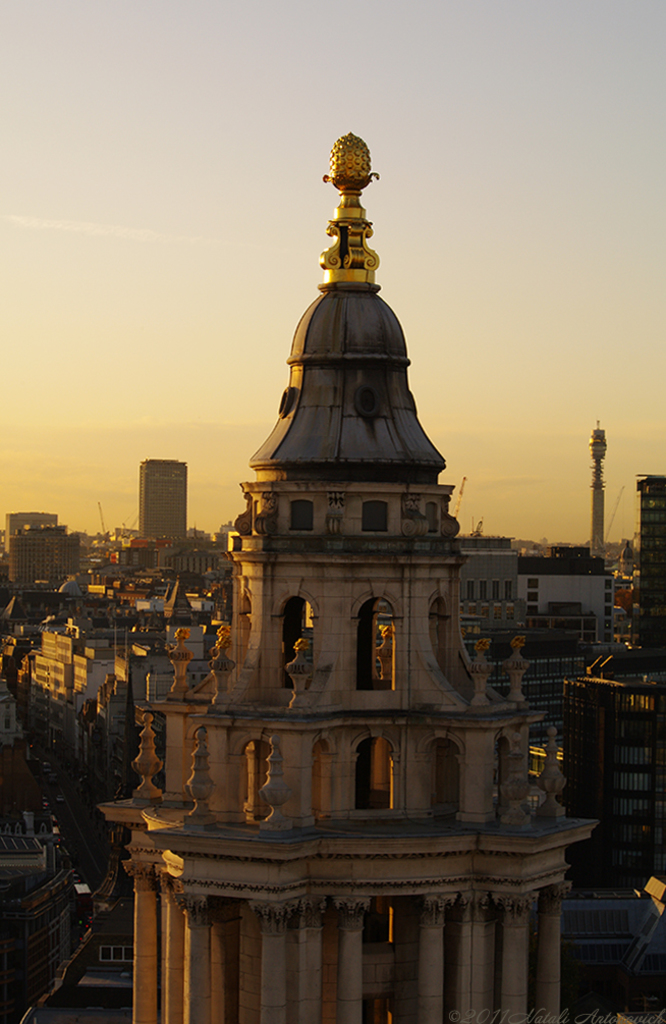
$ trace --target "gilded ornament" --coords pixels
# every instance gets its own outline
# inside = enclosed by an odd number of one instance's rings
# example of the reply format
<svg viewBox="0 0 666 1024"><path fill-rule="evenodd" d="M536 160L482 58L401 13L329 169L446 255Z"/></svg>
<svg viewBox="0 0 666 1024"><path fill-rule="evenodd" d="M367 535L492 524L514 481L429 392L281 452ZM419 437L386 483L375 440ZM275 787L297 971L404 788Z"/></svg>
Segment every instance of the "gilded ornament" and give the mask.
<svg viewBox="0 0 666 1024"><path fill-rule="evenodd" d="M371 162L370 151L364 141L351 132L337 140L331 151L330 158L330 175L325 175L323 179L325 183L331 182L340 192L355 191L360 191L368 185L373 178L379 179L379 174L371 171Z"/></svg>

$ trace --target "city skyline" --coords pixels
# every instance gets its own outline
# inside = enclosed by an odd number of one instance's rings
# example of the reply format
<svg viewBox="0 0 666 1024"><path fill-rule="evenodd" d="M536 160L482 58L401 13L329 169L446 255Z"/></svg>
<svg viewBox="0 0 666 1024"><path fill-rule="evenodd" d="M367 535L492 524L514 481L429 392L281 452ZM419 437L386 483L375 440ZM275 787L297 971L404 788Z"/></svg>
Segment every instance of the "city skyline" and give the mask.
<svg viewBox="0 0 666 1024"><path fill-rule="evenodd" d="M0 315L5 348L1 459L6 511L53 509L71 530L99 531L99 501L109 528L131 522L138 509L138 463L145 459L178 459L190 466L189 524L211 532L244 509L238 482L254 479L247 462L270 431L288 375L284 357L303 307L315 296L335 192L317 181L327 170L331 140L350 130L366 139L380 178L364 195L381 264L376 278L403 327L414 366L409 377L424 428L448 462L440 481L466 486L459 519L465 533L481 518L487 533L583 543L589 535L589 433L598 419L607 433L606 522L624 485L610 540L633 536L636 474L664 472L661 397L664 315L660 261L664 232L663 34L666 12L658 3L591 3L533 7L510 0L499 8L481 2L381 6L337 5L336 22L363 40L361 65L355 47L329 52L330 10L299 3L235 11L209 2L151 7L36 3L4 12L1 42L7 104L2 116L4 138L11 140L4 163L0 233L5 297ZM402 214L418 195L421 226L416 238Z"/></svg>

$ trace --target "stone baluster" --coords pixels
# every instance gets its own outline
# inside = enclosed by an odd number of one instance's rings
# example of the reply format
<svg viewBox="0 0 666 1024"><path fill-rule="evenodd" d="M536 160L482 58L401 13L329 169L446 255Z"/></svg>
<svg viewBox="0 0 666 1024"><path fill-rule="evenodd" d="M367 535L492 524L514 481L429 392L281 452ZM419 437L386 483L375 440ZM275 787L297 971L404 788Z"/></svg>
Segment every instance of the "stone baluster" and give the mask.
<svg viewBox="0 0 666 1024"><path fill-rule="evenodd" d="M260 798L272 808L271 814L260 823L260 830L274 830L283 831L292 829L292 822L282 814L280 807L291 797L291 790L283 779L283 758L281 753L279 736L273 735L270 740L272 749L271 753L267 759L268 765L267 781L259 791Z"/></svg>
<svg viewBox="0 0 666 1024"><path fill-rule="evenodd" d="M153 714L145 711L143 728L140 734L140 741L138 757L132 763L132 768L143 779L138 788L133 791L133 797L140 799L144 799L152 803L160 803L162 798L162 790L155 786L152 781L153 776L159 772L163 766L162 762L157 756L155 750L155 734L152 726Z"/></svg>
<svg viewBox="0 0 666 1024"><path fill-rule="evenodd" d="M157 1024L158 1014L157 982L158 964L156 881L153 865L125 860L124 865L126 872L134 878L134 949L133 972L133 1024Z"/></svg>
<svg viewBox="0 0 666 1024"><path fill-rule="evenodd" d="M212 702L212 708L217 711L227 703L228 682L231 673L235 667L235 662L227 656L226 651L231 645L231 627L223 625L217 631L217 641L211 652L212 657L209 663L215 682L215 692Z"/></svg>
<svg viewBox="0 0 666 1024"><path fill-rule="evenodd" d="M565 815L565 809L562 804L557 801L556 797L560 795L567 781L560 768L558 760L558 749L556 741L557 729L551 726L546 730L549 738L545 747L546 756L543 770L537 780L536 785L546 794L546 800L537 808L536 815L543 817L561 817Z"/></svg>
<svg viewBox="0 0 666 1024"><path fill-rule="evenodd" d="M286 930L288 919L294 908L293 903L275 903L252 901L249 905L258 918L262 936L261 967L260 1024L287 1024L287 991Z"/></svg>
<svg viewBox="0 0 666 1024"><path fill-rule="evenodd" d="M184 965L184 1024L211 1024L211 925L207 897L186 895L183 900L187 924L185 932Z"/></svg>
<svg viewBox="0 0 666 1024"><path fill-rule="evenodd" d="M203 726L196 730L196 744L192 758L192 772L185 786L186 791L194 802L194 809L186 816L185 823L186 827L202 828L212 825L215 821L214 815L209 811L208 802L213 789L213 782L210 776L209 767L209 756L206 741L207 729Z"/></svg>
<svg viewBox="0 0 666 1024"><path fill-rule="evenodd" d="M525 1014L527 1010L529 931L529 919L534 895L520 896L498 895L493 900L503 911L501 998L501 1010L517 1014Z"/></svg>
<svg viewBox="0 0 666 1024"><path fill-rule="evenodd" d="M362 939L364 916L370 905L370 898L343 897L333 900L338 913L338 958L337 981L337 1024L362 1024L363 971L363 954Z"/></svg>
<svg viewBox="0 0 666 1024"><path fill-rule="evenodd" d="M503 667L510 679L510 691L506 699L510 702L514 702L520 705L528 706L522 690L522 680L525 673L530 666L529 662L522 657L521 650L525 643L525 636L515 636L511 642L513 652L511 656L503 662Z"/></svg>
<svg viewBox="0 0 666 1024"><path fill-rule="evenodd" d="M549 1019L558 1019L560 1012L561 933L561 909L562 899L571 888L571 882L564 882L539 889L538 900L538 934L535 1011L547 1014Z"/></svg>
<svg viewBox="0 0 666 1024"><path fill-rule="evenodd" d="M190 630L182 627L176 630L175 634L176 644L166 646L169 659L174 667L174 681L168 695L168 699L175 700L183 700L189 691L187 679L187 671L189 663L194 656L193 652L184 646L184 641L190 637Z"/></svg>

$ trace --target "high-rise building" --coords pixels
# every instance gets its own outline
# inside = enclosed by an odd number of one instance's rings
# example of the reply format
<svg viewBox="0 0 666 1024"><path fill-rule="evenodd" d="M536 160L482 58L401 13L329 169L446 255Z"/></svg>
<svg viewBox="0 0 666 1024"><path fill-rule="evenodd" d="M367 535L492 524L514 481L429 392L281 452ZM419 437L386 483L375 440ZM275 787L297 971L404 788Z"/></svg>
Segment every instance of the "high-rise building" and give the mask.
<svg viewBox="0 0 666 1024"><path fill-rule="evenodd" d="M44 512L18 512L18 513L6 513L5 542L5 551L9 554L10 546L10 538L16 534L19 529L30 527L53 526L58 526L58 515Z"/></svg>
<svg viewBox="0 0 666 1024"><path fill-rule="evenodd" d="M162 986L161 1020L255 1024L304 1022L441 1024L446 1011L526 1014L531 907L539 901L536 1005L548 1014L559 1014L560 912L568 846L588 836L593 822L566 819L556 796L564 783L551 736L546 800L534 816L525 811L529 724L536 719L519 686L527 666L517 638L506 664L512 687L505 698L486 685L491 668L481 644L471 662L460 634L458 522L448 513L453 486L437 482L446 464L421 427L408 384L406 342L396 315L379 297L374 272L380 260L367 244L372 231L359 197L372 178L366 143L351 134L337 141L331 156L331 180L340 192L340 203L327 229L334 243L321 257L325 283L297 327L289 359L290 375L274 430L250 461L257 480L243 484L247 507L235 521L233 620L212 652L212 673L193 688L187 684L187 631L175 632L173 687L159 708L166 722L165 791L150 781L158 770L148 714L136 770L144 777L134 799L104 806L108 817L133 829L126 868L135 882L134 1020L149 1024L158 1021L158 977ZM163 898L163 960L158 971L158 885ZM421 226L409 196L401 216L414 217L414 238Z"/></svg>
<svg viewBox="0 0 666 1024"><path fill-rule="evenodd" d="M632 634L635 643L645 647L666 647L666 476L647 475L637 478L637 517L634 555Z"/></svg>
<svg viewBox="0 0 666 1024"><path fill-rule="evenodd" d="M140 468L139 530L142 537L158 537L181 538L186 536L187 506L187 464L174 460L161 460L151 459L142 461Z"/></svg>
<svg viewBox="0 0 666 1024"><path fill-rule="evenodd" d="M590 551L592 555L605 557L604 518L604 495L603 462L607 449L605 431L601 429L597 420L597 426L592 432L589 443L589 447L592 461L591 504L591 530Z"/></svg>
<svg viewBox="0 0 666 1024"><path fill-rule="evenodd" d="M76 534L68 534L66 525L21 528L10 540L9 577L11 581L26 583L38 581L45 581L52 584L63 582L67 576L78 573L80 565L80 537Z"/></svg>

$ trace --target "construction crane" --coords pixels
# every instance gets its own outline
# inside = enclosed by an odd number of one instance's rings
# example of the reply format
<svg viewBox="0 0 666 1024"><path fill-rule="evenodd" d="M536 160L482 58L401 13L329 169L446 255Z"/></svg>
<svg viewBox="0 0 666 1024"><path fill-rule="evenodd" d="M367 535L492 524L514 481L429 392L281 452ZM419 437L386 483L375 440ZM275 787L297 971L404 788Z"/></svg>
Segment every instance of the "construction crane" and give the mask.
<svg viewBox="0 0 666 1024"><path fill-rule="evenodd" d="M461 483L457 500L454 512L454 518L457 519L461 504L465 485L467 477L463 477Z"/></svg>
<svg viewBox="0 0 666 1024"><path fill-rule="evenodd" d="M624 489L625 489L623 484L618 495L613 508L610 518L608 526L606 531L605 542L608 542L608 540L610 533L614 520Z"/></svg>

